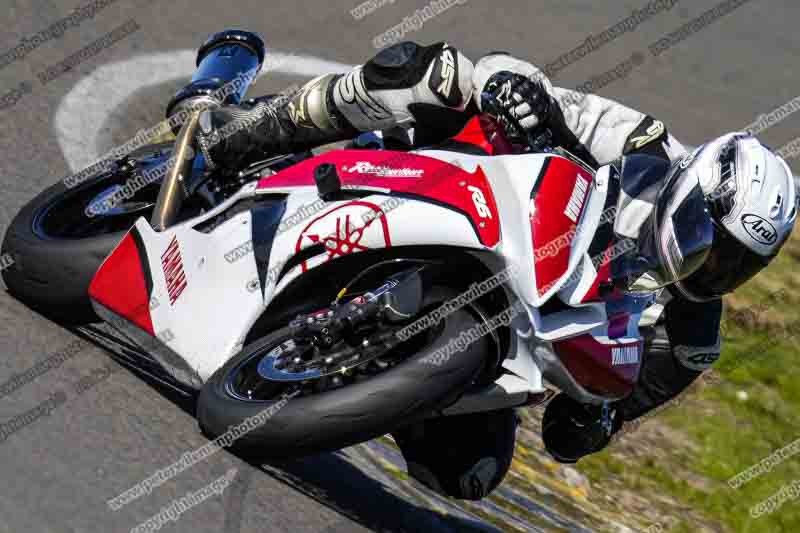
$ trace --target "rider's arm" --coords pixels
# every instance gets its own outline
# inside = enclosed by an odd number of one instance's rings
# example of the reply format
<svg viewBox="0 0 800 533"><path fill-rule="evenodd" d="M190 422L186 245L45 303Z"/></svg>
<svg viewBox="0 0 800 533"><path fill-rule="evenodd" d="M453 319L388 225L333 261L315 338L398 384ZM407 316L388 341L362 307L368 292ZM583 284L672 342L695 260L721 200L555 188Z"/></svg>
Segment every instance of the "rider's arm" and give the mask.
<svg viewBox="0 0 800 533"><path fill-rule="evenodd" d="M361 132L388 129L396 126L407 127L413 126L421 132L436 131L440 139L457 134L468 118L465 112L471 98L473 63L455 48L443 42L424 47L414 42L403 42L392 46L382 51L363 65L346 74L332 78L328 98L335 112L339 114L356 130Z"/></svg>
<svg viewBox="0 0 800 533"><path fill-rule="evenodd" d="M482 93L486 90L495 74L504 71L522 75L537 82L537 86L547 91L557 105L547 116L534 121L535 127L541 122L555 127L556 142L568 149L577 141L588 150L598 163L605 164L631 153L644 153L674 160L685 153L685 149L667 130L662 122L607 98L552 86L551 82L543 72L532 64L505 54L491 54L480 59L475 66L473 83L474 87L474 100L480 107ZM565 130L557 131L562 124Z"/></svg>
<svg viewBox="0 0 800 533"><path fill-rule="evenodd" d="M601 164L609 163L623 155L642 153L664 158L673 161L685 154L686 148L671 135L661 121L607 98L556 87L554 93L561 106L568 126Z"/></svg>
<svg viewBox="0 0 800 533"><path fill-rule="evenodd" d="M637 385L631 395L617 404L625 421L631 421L679 395L720 357L720 325L722 310L721 299L703 303L694 303L676 296L666 305L663 323L657 325L655 338L648 341L642 368Z"/></svg>
<svg viewBox="0 0 800 533"><path fill-rule="evenodd" d="M384 49L366 63L347 73L321 76L307 83L296 93L275 103L261 102L250 108L228 107L206 113L201 122L200 146L207 158L218 164L233 166L275 154L295 152L350 138L361 132L416 125L426 132L437 131L441 138L457 133L467 120L466 107L470 103L473 63L453 47L445 43L422 46L412 42L403 42ZM234 120L249 126L229 136L219 135Z"/></svg>

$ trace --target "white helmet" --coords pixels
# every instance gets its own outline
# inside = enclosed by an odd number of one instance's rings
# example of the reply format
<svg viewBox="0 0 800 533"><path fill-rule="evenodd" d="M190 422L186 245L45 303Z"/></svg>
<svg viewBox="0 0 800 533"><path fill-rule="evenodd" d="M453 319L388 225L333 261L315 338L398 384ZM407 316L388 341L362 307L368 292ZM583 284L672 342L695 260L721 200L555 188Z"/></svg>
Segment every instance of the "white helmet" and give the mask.
<svg viewBox="0 0 800 533"><path fill-rule="evenodd" d="M763 269L777 254L792 232L796 220L799 202L797 187L792 173L785 161L759 142L754 136L743 132L727 134L701 146L673 165L671 172L694 174L702 189L714 227L713 242L709 253L702 265L695 272L676 283L678 290L687 298L694 301L705 301L717 298L732 291Z"/></svg>

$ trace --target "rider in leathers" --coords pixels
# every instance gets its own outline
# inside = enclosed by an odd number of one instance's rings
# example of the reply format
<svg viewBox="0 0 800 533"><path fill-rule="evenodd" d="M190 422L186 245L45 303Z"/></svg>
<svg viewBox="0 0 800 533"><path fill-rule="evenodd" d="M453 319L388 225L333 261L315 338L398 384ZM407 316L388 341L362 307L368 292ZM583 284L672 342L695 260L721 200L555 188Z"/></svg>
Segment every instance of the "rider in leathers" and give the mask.
<svg viewBox="0 0 800 533"><path fill-rule="evenodd" d="M538 68L504 53L491 53L474 64L446 42L425 46L407 42L389 47L347 74L319 76L278 106L257 99L244 106L225 107L202 114L200 146L211 166L236 167L277 153L288 153L354 137L362 132L414 126L416 147L432 146L456 134L480 110L495 112L512 140L523 142L520 136L548 125L554 143L595 164L607 164L634 154L646 154L673 161L685 156L687 150L668 132L662 122L605 98L554 87ZM517 415L510 409L427 421L393 434L408 464L409 473L428 487L456 498L479 500L500 484L512 461ZM721 300L694 302L675 291L667 298L663 314L647 339L643 367L634 393L612 405L613 431L680 394L720 356ZM546 449L560 462L575 462L582 456L602 450L611 440L596 410L561 394L551 401L542 426ZM218 134L226 124L249 117L253 126L224 139Z"/></svg>

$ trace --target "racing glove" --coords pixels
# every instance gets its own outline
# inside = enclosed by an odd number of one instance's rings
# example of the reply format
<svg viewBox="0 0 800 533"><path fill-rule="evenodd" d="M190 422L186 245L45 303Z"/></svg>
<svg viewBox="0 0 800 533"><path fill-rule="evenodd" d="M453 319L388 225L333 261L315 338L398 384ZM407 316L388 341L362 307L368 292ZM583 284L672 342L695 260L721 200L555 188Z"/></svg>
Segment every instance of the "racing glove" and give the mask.
<svg viewBox="0 0 800 533"><path fill-rule="evenodd" d="M525 133L535 131L539 125L547 122L553 107L557 105L547 92L541 80L531 79L522 75L506 71L500 71L490 77L481 95L481 107L496 116L503 126L509 139L522 142Z"/></svg>
<svg viewBox="0 0 800 533"><path fill-rule="evenodd" d="M598 166L596 160L568 127L562 109L553 95L553 89L547 77L538 69L529 63L518 60L504 53L496 53L485 57L476 65L474 81L476 94L475 99L479 104L479 108L495 116L503 127L504 131L511 142L528 146L532 149L538 151L551 146L560 146L579 157L592 166Z"/></svg>

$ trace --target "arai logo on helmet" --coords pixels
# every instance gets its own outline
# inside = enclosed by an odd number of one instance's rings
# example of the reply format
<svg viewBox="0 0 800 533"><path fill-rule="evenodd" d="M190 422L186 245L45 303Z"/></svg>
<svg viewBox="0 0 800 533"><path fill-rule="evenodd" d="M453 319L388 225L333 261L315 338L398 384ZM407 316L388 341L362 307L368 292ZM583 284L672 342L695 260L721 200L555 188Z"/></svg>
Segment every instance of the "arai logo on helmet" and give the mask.
<svg viewBox="0 0 800 533"><path fill-rule="evenodd" d="M765 245L771 245L775 243L777 239L777 232L773 225L762 217L754 214L745 214L741 216L741 221L748 234L756 241Z"/></svg>
<svg viewBox="0 0 800 533"><path fill-rule="evenodd" d="M382 177L419 177L424 174L424 170L420 169L413 169L405 167L401 168L394 168L386 166L377 166L365 161L360 161L351 167L343 166L342 170L353 173L371 174Z"/></svg>

